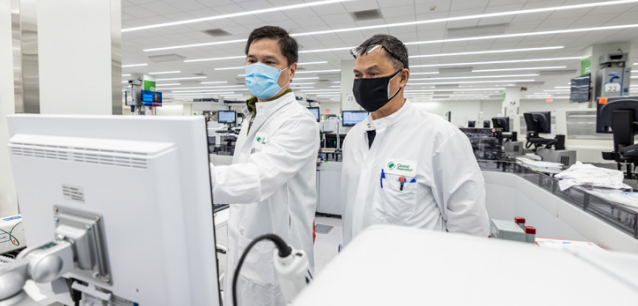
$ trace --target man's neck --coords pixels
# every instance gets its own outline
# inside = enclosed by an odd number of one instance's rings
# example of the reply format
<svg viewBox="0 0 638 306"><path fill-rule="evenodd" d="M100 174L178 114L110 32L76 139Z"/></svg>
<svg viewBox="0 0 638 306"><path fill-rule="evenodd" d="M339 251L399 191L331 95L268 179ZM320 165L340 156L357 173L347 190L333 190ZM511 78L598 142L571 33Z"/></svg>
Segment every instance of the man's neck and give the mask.
<svg viewBox="0 0 638 306"><path fill-rule="evenodd" d="M371 113L371 119L375 120L389 116L396 112L402 108L405 102L404 96L402 94L398 94L394 98L381 108L376 111Z"/></svg>
<svg viewBox="0 0 638 306"><path fill-rule="evenodd" d="M287 85L279 92L276 94L271 98L267 99L263 99L257 98L257 102L269 102L278 99L286 93L286 92L289 88L289 85Z"/></svg>

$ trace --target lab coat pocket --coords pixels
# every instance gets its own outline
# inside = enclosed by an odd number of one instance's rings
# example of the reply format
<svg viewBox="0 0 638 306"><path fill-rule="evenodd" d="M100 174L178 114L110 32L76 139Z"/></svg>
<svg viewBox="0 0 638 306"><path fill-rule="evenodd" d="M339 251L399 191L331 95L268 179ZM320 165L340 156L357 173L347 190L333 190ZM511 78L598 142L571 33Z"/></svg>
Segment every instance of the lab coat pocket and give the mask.
<svg viewBox="0 0 638 306"><path fill-rule="evenodd" d="M262 241L253 246L246 257L240 272L240 278L245 280L267 291L269 287L275 286L276 282L273 258L274 250L274 245L269 241ZM238 257L242 254L253 240L243 236L239 235L238 246Z"/></svg>
<svg viewBox="0 0 638 306"><path fill-rule="evenodd" d="M401 176L390 174L385 174L380 180L380 184L377 189L378 193L374 200L373 212L376 218L391 224L404 224L414 216L416 210L417 194L417 186L416 179L412 178L406 178L402 189L400 180Z"/></svg>

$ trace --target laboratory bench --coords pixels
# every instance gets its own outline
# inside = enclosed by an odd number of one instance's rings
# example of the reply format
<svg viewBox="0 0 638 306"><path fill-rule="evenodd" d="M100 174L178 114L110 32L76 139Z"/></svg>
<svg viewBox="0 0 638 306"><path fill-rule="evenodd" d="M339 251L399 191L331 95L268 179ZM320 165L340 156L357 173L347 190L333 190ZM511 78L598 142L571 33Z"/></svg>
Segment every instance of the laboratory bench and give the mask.
<svg viewBox="0 0 638 306"><path fill-rule="evenodd" d="M486 194L486 205L490 218L512 220L516 216L521 216L527 219L526 224L537 227L537 237L592 241L605 249L634 253L638 253L638 203L633 206L620 203L610 199L610 195L622 197L624 190L615 190L577 186L561 191L557 179L547 174L541 173L511 161L477 160L485 178Z"/></svg>

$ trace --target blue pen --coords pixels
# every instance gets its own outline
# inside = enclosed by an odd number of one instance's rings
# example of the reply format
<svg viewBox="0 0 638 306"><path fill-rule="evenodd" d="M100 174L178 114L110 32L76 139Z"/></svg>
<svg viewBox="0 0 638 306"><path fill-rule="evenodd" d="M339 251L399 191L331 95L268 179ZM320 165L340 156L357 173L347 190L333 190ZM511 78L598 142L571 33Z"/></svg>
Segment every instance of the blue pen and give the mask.
<svg viewBox="0 0 638 306"><path fill-rule="evenodd" d="M383 179L385 179L385 174L383 168L382 170L380 180L380 185L382 189L383 187Z"/></svg>

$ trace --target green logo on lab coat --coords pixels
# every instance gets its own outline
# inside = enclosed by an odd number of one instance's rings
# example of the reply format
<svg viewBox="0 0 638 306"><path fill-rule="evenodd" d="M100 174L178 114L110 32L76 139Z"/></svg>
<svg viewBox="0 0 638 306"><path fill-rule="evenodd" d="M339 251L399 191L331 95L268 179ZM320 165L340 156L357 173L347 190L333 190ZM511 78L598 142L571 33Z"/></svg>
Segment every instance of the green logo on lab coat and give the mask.
<svg viewBox="0 0 638 306"><path fill-rule="evenodd" d="M396 167L395 166L394 162L390 162L388 165L388 167L391 171L392 170Z"/></svg>
<svg viewBox="0 0 638 306"><path fill-rule="evenodd" d="M258 143L265 144L265 137L257 136L259 137L256 137L257 144Z"/></svg>

